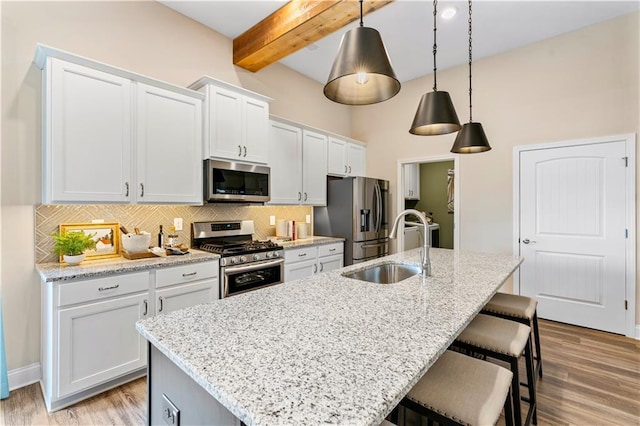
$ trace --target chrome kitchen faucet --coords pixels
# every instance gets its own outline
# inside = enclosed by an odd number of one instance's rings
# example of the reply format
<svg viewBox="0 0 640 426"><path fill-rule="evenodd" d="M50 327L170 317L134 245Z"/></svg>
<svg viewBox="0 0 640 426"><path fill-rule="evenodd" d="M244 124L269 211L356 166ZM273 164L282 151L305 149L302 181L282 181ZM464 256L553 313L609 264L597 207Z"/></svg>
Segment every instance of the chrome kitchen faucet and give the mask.
<svg viewBox="0 0 640 426"><path fill-rule="evenodd" d="M408 214L414 214L421 222L424 227L423 238L423 247L421 257L422 274L424 277L431 276L431 267L429 253L429 238L427 230L429 229L426 219L422 213L414 209L405 209L396 216L389 238L396 238L398 224L401 218Z"/></svg>

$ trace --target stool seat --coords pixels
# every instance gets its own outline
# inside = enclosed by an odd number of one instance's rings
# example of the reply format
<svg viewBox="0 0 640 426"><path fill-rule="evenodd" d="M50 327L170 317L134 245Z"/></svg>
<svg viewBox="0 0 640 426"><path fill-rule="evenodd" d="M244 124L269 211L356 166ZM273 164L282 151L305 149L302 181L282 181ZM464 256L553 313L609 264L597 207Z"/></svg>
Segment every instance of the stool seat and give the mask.
<svg viewBox="0 0 640 426"><path fill-rule="evenodd" d="M512 294L502 293L496 293L488 303L483 307L483 311L490 312L516 318L521 318L531 321L536 311L537 305L537 300L534 298Z"/></svg>
<svg viewBox="0 0 640 426"><path fill-rule="evenodd" d="M509 393L512 380L512 373L503 367L451 351L446 351L409 392L404 398L459 423L473 425L484 425L495 424L499 418L506 399Z"/></svg>
<svg viewBox="0 0 640 426"><path fill-rule="evenodd" d="M504 354L513 357L519 357L524 350L529 338L531 330L529 326L517 322L509 321L487 315L478 314L462 332L456 340L477 347Z"/></svg>

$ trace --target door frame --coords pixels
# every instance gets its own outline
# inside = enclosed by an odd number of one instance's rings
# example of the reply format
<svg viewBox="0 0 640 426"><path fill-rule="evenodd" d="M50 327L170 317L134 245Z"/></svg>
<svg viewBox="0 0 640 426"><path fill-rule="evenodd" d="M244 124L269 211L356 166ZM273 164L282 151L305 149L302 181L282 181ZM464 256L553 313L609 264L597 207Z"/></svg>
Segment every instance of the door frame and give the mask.
<svg viewBox="0 0 640 426"><path fill-rule="evenodd" d="M622 134L595 138L569 140L549 143L514 146L513 152L513 254L520 257L520 154L527 151L541 150L586 145L600 144L612 142L625 142L627 159L627 164L625 176L626 184L626 191L625 196L627 203L625 217L628 236L625 241L625 261L626 265L625 278L625 297L628 308L626 312L626 336L640 339L640 329L636 332L636 206L636 134ZM514 294L520 294L520 269L513 276L513 290Z"/></svg>
<svg viewBox="0 0 640 426"><path fill-rule="evenodd" d="M454 232L453 241L454 249L460 249L459 218L460 220L460 182L459 173L460 167L459 154L448 155L421 157L406 159L401 159L397 160L397 185L396 190L397 194L396 201L396 209L393 218L404 209L404 184L403 167L405 164L424 163L434 163L448 161L454 161L454 168L455 172L454 179ZM398 249L404 246L404 232L399 232L401 228L397 231L396 244L396 252L402 251ZM399 227L404 227L404 217L399 223Z"/></svg>

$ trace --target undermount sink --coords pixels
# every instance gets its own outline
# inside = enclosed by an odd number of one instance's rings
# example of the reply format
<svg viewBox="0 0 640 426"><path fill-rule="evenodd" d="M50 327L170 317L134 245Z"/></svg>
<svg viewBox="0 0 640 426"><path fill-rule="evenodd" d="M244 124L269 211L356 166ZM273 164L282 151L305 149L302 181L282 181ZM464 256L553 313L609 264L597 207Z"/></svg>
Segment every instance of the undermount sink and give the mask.
<svg viewBox="0 0 640 426"><path fill-rule="evenodd" d="M418 265L414 265L391 262L386 262L357 271L344 273L342 274L344 277L351 278L374 283L385 284L390 284L398 282L411 277L422 272L422 268Z"/></svg>

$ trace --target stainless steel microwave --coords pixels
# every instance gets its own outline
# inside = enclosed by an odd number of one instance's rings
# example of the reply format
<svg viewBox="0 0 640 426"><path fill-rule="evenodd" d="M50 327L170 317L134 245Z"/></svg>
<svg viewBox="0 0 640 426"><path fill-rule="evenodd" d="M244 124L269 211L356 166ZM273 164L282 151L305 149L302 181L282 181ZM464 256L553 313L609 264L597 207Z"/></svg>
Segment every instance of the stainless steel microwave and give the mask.
<svg viewBox="0 0 640 426"><path fill-rule="evenodd" d="M204 200L210 202L239 202L262 203L266 202L270 200L270 168L266 166L207 159L209 160L204 160Z"/></svg>

